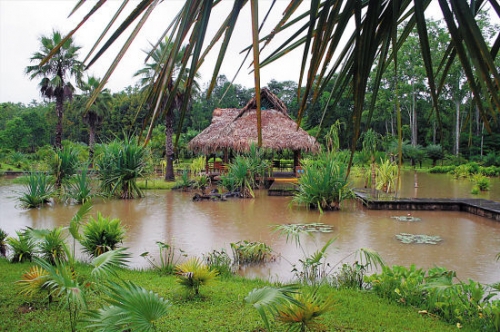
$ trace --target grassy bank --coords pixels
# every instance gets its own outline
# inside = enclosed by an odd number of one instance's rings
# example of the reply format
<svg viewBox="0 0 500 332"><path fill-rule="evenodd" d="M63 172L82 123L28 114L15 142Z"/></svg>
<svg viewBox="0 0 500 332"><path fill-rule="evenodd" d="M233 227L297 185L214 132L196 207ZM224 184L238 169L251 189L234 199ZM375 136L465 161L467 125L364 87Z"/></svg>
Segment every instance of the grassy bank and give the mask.
<svg viewBox="0 0 500 332"><path fill-rule="evenodd" d="M118 278L131 281L158 294L171 302L168 314L157 323L158 331L264 331L264 325L257 311L249 304L245 303L244 299L252 289L264 287L268 283L257 280L248 280L237 277L218 280L211 284L202 287L199 296L190 295L178 284L174 276L159 276L155 271L119 270ZM335 300L334 310L322 315L320 331L456 331L458 327L442 322L435 318L419 314L416 308L398 306L378 297L374 294L353 290L337 290L330 287L325 287L320 290L324 296L331 294ZM29 269L30 263L12 264L2 258L0 264L2 275L0 282L0 331L69 331L69 313L56 302L48 305L46 297L41 294L31 298L18 294L19 290L15 282L20 279L22 274ZM91 309L97 309L102 295L97 294L91 298L88 304ZM286 327L274 322L272 331L285 331ZM79 323L78 330L84 330L84 323ZM473 331L464 326L461 331Z"/></svg>

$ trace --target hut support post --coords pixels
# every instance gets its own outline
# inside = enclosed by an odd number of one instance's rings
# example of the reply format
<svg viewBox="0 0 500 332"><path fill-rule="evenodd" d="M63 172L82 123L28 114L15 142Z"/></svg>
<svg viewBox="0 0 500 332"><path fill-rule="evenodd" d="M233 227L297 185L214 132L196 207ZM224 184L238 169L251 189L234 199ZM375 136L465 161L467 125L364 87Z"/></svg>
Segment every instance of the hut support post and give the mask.
<svg viewBox="0 0 500 332"><path fill-rule="evenodd" d="M294 175L297 176L297 169L299 165L300 167L301 151L299 150L294 150L293 153L293 161L294 169L293 167L294 173Z"/></svg>

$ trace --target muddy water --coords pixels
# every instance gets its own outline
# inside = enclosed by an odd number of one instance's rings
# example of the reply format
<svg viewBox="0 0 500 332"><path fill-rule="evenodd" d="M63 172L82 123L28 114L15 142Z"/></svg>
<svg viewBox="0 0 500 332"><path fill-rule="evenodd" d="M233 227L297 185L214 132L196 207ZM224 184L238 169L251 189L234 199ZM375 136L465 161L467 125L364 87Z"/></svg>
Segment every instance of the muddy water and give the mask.
<svg viewBox="0 0 500 332"><path fill-rule="evenodd" d="M148 267L147 262L139 255L147 250L155 256L158 252L155 241L166 241L190 255L200 256L213 250L225 249L230 253L230 243L242 240L265 242L273 248L278 258L276 262L242 271L247 276L286 280L292 278L291 267L305 254L294 245L273 231L272 225L288 223L307 223L320 222L333 226L333 232L302 237L301 241L306 253L313 253L332 237L337 239L328 252L328 261L332 266L342 261L353 262L354 258L350 254L362 247L371 248L379 253L389 265L405 265L415 264L420 267L442 266L456 271L461 279L471 278L484 283L500 281L500 262L495 261L495 256L500 250L500 223L465 213L417 211L411 212L414 217L422 218L420 222L401 222L391 217L405 215L410 211L372 211L364 209L357 201L349 202L343 211L322 214L312 211L289 207L290 197L268 197L266 191L257 192L257 199L231 199L225 202L193 202L191 198L193 194L171 191L148 192L146 198L126 201L122 200L100 201L95 203L92 214L100 211L103 215L121 219L127 228L127 238L123 244L133 253L132 267ZM16 207L15 192L22 188L2 181L0 185L0 227L12 235L22 227L47 228L67 224L79 207L58 204L40 209L24 210ZM495 178L491 192L477 196L470 195L472 184L467 181L456 181L444 175L418 174L418 188L414 188L414 173L406 173L403 178L404 185L400 190L400 197L472 197L500 200L500 183ZM436 245L401 244L394 236L400 233L439 235L444 240Z"/></svg>

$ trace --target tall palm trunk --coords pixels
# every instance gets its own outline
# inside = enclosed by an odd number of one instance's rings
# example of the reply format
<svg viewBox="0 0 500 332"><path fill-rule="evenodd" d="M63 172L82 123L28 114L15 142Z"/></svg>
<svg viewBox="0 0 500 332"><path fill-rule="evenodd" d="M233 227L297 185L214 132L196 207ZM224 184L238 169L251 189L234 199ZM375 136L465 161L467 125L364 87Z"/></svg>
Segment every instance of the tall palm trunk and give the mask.
<svg viewBox="0 0 500 332"><path fill-rule="evenodd" d="M55 145L56 149L61 150L62 148L62 131L63 109L63 98L64 98L63 94L61 94L56 96L56 106L57 122L56 126Z"/></svg>
<svg viewBox="0 0 500 332"><path fill-rule="evenodd" d="M175 155L174 156L173 137L173 111L168 111L170 112L166 112L165 119L165 132L166 140L165 144L166 154L166 164L165 181L174 181L175 177L173 164Z"/></svg>
<svg viewBox="0 0 500 332"><path fill-rule="evenodd" d="M94 122L89 122L89 158L90 166L93 166L94 144L95 146L95 134L96 130L95 128L96 126Z"/></svg>

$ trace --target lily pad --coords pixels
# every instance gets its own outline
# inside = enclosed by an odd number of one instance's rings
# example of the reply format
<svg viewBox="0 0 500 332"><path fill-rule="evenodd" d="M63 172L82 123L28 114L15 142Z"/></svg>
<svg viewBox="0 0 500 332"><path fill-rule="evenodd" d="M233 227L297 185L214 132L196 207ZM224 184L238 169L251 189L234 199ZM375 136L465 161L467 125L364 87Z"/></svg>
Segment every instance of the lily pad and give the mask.
<svg viewBox="0 0 500 332"><path fill-rule="evenodd" d="M422 221L421 220L421 218L411 216L411 215L407 216L396 216L390 217L397 220L399 221L410 222Z"/></svg>
<svg viewBox="0 0 500 332"><path fill-rule="evenodd" d="M285 231L289 233L300 233L304 232L306 233L313 232L328 233L333 232L333 226L322 223L309 223L307 224L295 223L293 224L289 224L279 225L273 226L279 231Z"/></svg>
<svg viewBox="0 0 500 332"><path fill-rule="evenodd" d="M406 233L401 233L396 235L396 238L403 243L408 244L414 243L419 244L436 244L442 240L440 236L427 235L421 234L417 235Z"/></svg>

